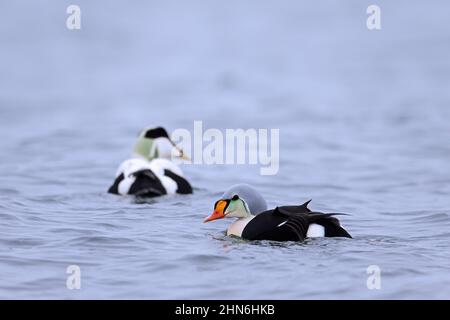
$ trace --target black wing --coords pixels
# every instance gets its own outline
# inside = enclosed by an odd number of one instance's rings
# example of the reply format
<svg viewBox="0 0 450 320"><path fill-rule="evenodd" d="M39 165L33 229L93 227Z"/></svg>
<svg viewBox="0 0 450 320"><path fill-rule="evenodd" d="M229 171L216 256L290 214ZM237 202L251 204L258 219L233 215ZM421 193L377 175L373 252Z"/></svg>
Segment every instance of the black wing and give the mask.
<svg viewBox="0 0 450 320"><path fill-rule="evenodd" d="M282 208L284 212L290 212L295 214L302 213L309 213L312 211L306 206L313 200L309 200L301 205L287 206L283 206L279 208Z"/></svg>
<svg viewBox="0 0 450 320"><path fill-rule="evenodd" d="M319 224L325 228L325 237L343 237L352 238L350 234L341 226L339 220L334 216L339 215L344 215L341 213L329 213L313 212L307 207L311 200L310 200L299 206L286 206L280 207L285 211L289 211L295 214L301 212L307 212L311 215L308 219L310 224L313 223Z"/></svg>
<svg viewBox="0 0 450 320"><path fill-rule="evenodd" d="M281 206L277 208L260 213L250 221L244 229L241 237L250 240L261 240L284 241L302 241L306 236L307 230L309 225L308 220L308 213L300 212L302 213L293 213L291 208L283 210Z"/></svg>

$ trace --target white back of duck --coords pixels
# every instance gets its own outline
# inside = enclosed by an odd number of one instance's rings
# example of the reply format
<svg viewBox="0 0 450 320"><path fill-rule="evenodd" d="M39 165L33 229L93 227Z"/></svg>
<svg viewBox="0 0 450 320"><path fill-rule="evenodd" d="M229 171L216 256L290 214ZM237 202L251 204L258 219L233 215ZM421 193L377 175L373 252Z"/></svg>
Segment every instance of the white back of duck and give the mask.
<svg viewBox="0 0 450 320"><path fill-rule="evenodd" d="M268 206L265 200L259 192L248 184L237 184L232 186L222 195L222 199L232 199L236 195L237 195L246 202L251 214L256 215L262 212L267 210Z"/></svg>

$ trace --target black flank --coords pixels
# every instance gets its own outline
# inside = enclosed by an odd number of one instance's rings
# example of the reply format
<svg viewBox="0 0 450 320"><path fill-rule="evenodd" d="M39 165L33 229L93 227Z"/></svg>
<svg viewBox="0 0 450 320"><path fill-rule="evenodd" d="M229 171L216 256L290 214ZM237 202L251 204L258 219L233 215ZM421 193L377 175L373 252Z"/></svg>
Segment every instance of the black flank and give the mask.
<svg viewBox="0 0 450 320"><path fill-rule="evenodd" d="M122 172L115 180L112 186L108 189L108 193L117 194L118 194L118 189L119 183L124 179L124 175Z"/></svg>
<svg viewBox="0 0 450 320"><path fill-rule="evenodd" d="M177 190L176 192L180 194L192 194L193 190L191 186L188 181L184 178L167 169L164 171L164 175L170 178L176 182L177 186Z"/></svg>

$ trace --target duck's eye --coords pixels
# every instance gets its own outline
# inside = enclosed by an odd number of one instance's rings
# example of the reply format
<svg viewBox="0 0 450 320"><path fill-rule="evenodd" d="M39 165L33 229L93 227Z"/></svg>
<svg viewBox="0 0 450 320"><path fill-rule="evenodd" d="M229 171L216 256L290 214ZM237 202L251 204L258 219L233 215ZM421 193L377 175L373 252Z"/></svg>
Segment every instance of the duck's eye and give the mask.
<svg viewBox="0 0 450 320"><path fill-rule="evenodd" d="M232 199L234 201L238 200L239 198L239 196L238 195L234 195Z"/></svg>

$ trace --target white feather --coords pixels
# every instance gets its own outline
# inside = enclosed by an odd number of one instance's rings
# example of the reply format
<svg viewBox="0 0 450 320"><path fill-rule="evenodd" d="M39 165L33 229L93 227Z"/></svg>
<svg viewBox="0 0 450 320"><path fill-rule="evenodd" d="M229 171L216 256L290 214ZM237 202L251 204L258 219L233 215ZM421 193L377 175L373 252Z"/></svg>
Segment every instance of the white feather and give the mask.
<svg viewBox="0 0 450 320"><path fill-rule="evenodd" d="M126 178L135 172L144 169L151 169L150 164L150 162L144 159L136 158L132 158L134 159L129 159L124 161L119 167L116 173L116 177L123 173L125 178Z"/></svg>
<svg viewBox="0 0 450 320"><path fill-rule="evenodd" d="M161 182L165 189L167 194L175 194L177 190L177 186L178 187L175 181L168 177L164 176L160 177L159 177Z"/></svg>
<svg viewBox="0 0 450 320"><path fill-rule="evenodd" d="M135 179L134 175L130 177L128 177L121 181L118 186L118 193L122 195L126 195L128 194L132 184L134 183Z"/></svg>
<svg viewBox="0 0 450 320"><path fill-rule="evenodd" d="M249 216L251 217L241 218L232 223L227 230L227 235L234 235L240 237L241 237L243 231L246 226L254 217L255 216Z"/></svg>
<svg viewBox="0 0 450 320"><path fill-rule="evenodd" d="M129 191L131 186L136 178L132 174L140 170L149 169L157 176L166 190L167 194L175 194L178 186L174 180L164 175L164 171L167 169L180 176L183 176L182 170L175 164L169 160L160 158L154 159L151 161L141 158L133 158L125 161L120 165L116 173L116 177L123 173L124 179L119 183L118 190L119 194L126 195Z"/></svg>
<svg viewBox="0 0 450 320"><path fill-rule="evenodd" d="M325 235L325 228L322 226L318 224L310 224L307 231L307 237L324 237Z"/></svg>
<svg viewBox="0 0 450 320"><path fill-rule="evenodd" d="M278 225L277 226L277 227L281 227L283 225L287 223L287 220L283 222Z"/></svg>
<svg viewBox="0 0 450 320"><path fill-rule="evenodd" d="M150 167L154 173L160 175L164 175L164 170L167 169L180 176L183 176L183 173L181 169L175 164L171 161L166 159L160 158L159 158L152 160L150 163Z"/></svg>

